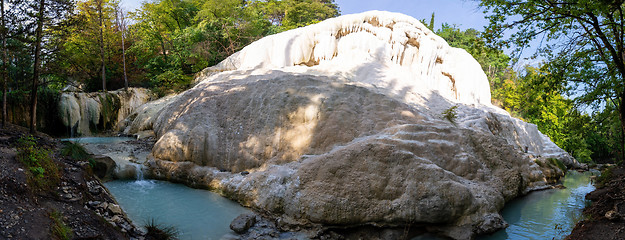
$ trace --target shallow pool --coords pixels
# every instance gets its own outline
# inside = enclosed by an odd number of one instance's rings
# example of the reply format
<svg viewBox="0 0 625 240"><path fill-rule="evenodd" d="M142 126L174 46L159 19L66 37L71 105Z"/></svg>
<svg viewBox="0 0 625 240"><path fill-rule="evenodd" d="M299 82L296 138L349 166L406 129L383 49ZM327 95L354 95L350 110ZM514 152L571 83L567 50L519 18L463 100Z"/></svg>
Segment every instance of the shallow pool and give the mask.
<svg viewBox="0 0 625 240"><path fill-rule="evenodd" d="M69 138L61 139L61 141L69 141L82 144L115 144L120 143L131 140L135 140L135 138L129 137L82 137L78 138Z"/></svg>
<svg viewBox="0 0 625 240"><path fill-rule="evenodd" d="M154 218L154 222L166 226L173 226L178 230L180 239L219 239L227 233L232 233L229 227L230 222L237 216L251 211L234 202L209 191L190 188L180 184L175 184L163 181L151 180L140 180L136 181L115 181L104 183L133 222L139 226L143 226Z"/></svg>

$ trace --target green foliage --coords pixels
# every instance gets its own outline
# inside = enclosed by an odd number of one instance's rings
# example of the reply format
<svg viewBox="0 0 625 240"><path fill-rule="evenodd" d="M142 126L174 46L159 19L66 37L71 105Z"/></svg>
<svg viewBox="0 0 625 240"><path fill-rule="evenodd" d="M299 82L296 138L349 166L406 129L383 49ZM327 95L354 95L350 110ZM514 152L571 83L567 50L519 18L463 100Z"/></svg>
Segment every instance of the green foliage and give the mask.
<svg viewBox="0 0 625 240"><path fill-rule="evenodd" d="M564 172L568 171L567 170L567 169L563 162L555 158L549 158L548 160L550 164L551 165L556 167L560 169Z"/></svg>
<svg viewBox="0 0 625 240"><path fill-rule="evenodd" d="M547 72L546 68L536 68L527 66L525 69L525 73L513 80L507 80L501 92L501 103L503 107L514 115L522 118L528 122L536 124L541 132L547 135L557 145L574 156L579 161L587 163L592 162L591 156L593 151L587 141L591 126L591 118L587 115L581 113L575 106L572 100L565 98L562 93L564 90L555 82L553 74Z"/></svg>
<svg viewBox="0 0 625 240"><path fill-rule="evenodd" d="M102 60L106 66L105 73L108 90L124 87L126 72L130 86L157 87L160 92L176 91L188 87L188 79L206 67L214 65L254 41L268 35L318 22L339 15L338 6L331 0L163 0L143 1L139 9L126 14L120 14L120 0L48 0L46 6L44 39L42 47L40 82L57 92L69 83L82 85L88 92L102 90ZM8 66L10 82L8 88L14 90L26 90L33 76L33 48L34 29L33 15L39 11L31 1L9 1L7 12L9 17L7 47L11 61ZM158 84L164 81L171 89Z"/></svg>
<svg viewBox="0 0 625 240"><path fill-rule="evenodd" d="M620 116L616 118L592 119L603 123L599 130L607 130L609 126L618 126L621 138L614 138L610 141L619 144L606 152L621 159L625 157L625 142L622 138L625 127L625 108L622 104L625 99L625 39L621 36L625 35L625 23L624 19L625 5L618 1L576 1L556 0L552 1L534 0L523 1L509 0L482 0L481 4L490 22L483 34L491 46L515 47L515 54L520 54L534 39L540 39L541 46L534 55L546 58L544 69L552 75L550 86L563 87L569 96L574 96L577 103L597 112ZM583 152L578 155L586 156L589 152ZM603 108L611 103L613 108ZM607 135L604 131L597 135ZM609 109L614 113L605 112ZM505 35L504 32L513 32Z"/></svg>
<svg viewBox="0 0 625 240"><path fill-rule="evenodd" d="M136 57L135 65L146 72L146 77L157 92L163 94L184 89L190 86L191 76L208 66L216 64L250 43L267 35L317 22L338 15L338 8L332 1L324 0L262 0L254 1L232 0L220 1L176 0L172 1L156 0L157 1L143 3L140 9L130 15L137 22L130 27L134 33L133 44L128 51Z"/></svg>
<svg viewBox="0 0 625 240"><path fill-rule="evenodd" d="M85 149L84 147L77 142L65 141L67 142L63 142L64 146L61 150L61 154L68 156L77 161L88 161L91 168L95 167L95 161L91 156Z"/></svg>
<svg viewBox="0 0 625 240"><path fill-rule="evenodd" d="M35 185L33 186L40 189L50 189L58 183L60 179L60 173L58 167L50 157L51 153L52 152L41 147L37 146L37 140L32 136L26 136L17 140L17 158L30 172L29 182Z"/></svg>
<svg viewBox="0 0 625 240"><path fill-rule="evenodd" d="M54 76L64 80L72 79L84 83L89 91L102 90L101 68L102 54L104 55L106 70L107 85L117 89L123 85L122 45L121 40L122 27L117 19L117 10L119 6L119 1L113 0L82 0L75 3L75 13L62 20L62 26L51 31L51 42L55 44L54 48L58 49L57 60L53 64L57 66ZM101 3L102 19L99 13ZM100 49L101 44L104 48L102 53ZM130 72L137 71L131 67ZM100 39L100 31L102 31L102 39ZM99 26L101 20L103 25Z"/></svg>
<svg viewBox="0 0 625 240"><path fill-rule="evenodd" d="M154 219L151 219L149 223L148 223L144 226L147 230L146 239L161 240L173 240L178 239L177 234L178 236L178 231L175 227L171 226L165 226L157 223L156 224Z"/></svg>
<svg viewBox="0 0 625 240"><path fill-rule="evenodd" d="M339 9L333 0L260 0L254 2L253 7L259 9L264 17L270 21L272 25L277 27L276 31L281 31L288 30L316 23L329 18L335 17L339 15Z"/></svg>
<svg viewBox="0 0 625 240"><path fill-rule="evenodd" d="M595 184L597 188L601 188L607 184L613 177L613 171L614 167L608 167L602 171L600 176L597 177L596 182Z"/></svg>
<svg viewBox="0 0 625 240"><path fill-rule="evenodd" d="M453 106L448 109L442 112L443 116L443 117L449 121L449 122L454 123L457 117L457 113L456 112L457 106Z"/></svg>
<svg viewBox="0 0 625 240"><path fill-rule="evenodd" d="M590 140L593 134L600 136L604 129L593 129L593 118L578 111L573 100L563 97L567 92L566 86L559 80L558 75L552 73L549 65L545 65L538 68L528 66L520 73L515 72L509 65L510 57L506 55L498 47L489 46L481 33L473 29L461 30L458 27L443 23L442 28L438 30L437 34L445 39L451 46L465 49L480 63L490 82L492 101L515 116L537 125L540 131L550 137L553 142L573 156L579 161L589 163L604 151L598 147L605 146L607 138L594 138L602 142L594 145Z"/></svg>
<svg viewBox="0 0 625 240"><path fill-rule="evenodd" d="M501 89L503 89L506 81L512 79L516 76L513 70L509 67L510 57L503 53L502 49L487 46L485 39L481 37L481 33L474 29L461 30L456 26L443 23L442 28L436 31L436 34L445 39L450 46L464 49L474 57L482 67L488 78L491 89L491 94L495 103L500 103L500 99L504 98ZM430 23L434 22L433 17Z"/></svg>
<svg viewBox="0 0 625 240"><path fill-rule="evenodd" d="M54 222L52 222L51 230L52 234L55 238L55 239L62 240L68 240L73 238L73 230L63 222L63 214L57 210L53 210L49 215L50 219Z"/></svg>
<svg viewBox="0 0 625 240"><path fill-rule="evenodd" d="M58 91L45 87L40 87L38 90L37 115L37 124L39 129L48 133L53 134L57 133L59 121L57 110L58 103L60 98L60 94ZM28 126L29 122L30 107L30 91L15 89L15 90L7 92L7 103L8 121L21 126ZM0 98L3 96L0 90Z"/></svg>
<svg viewBox="0 0 625 240"><path fill-rule="evenodd" d="M158 95L161 97L173 92L177 92L182 91L191 86L192 78L188 76L183 74L181 70L169 70L159 75L153 80L152 85Z"/></svg>
<svg viewBox="0 0 625 240"><path fill-rule="evenodd" d="M121 106L120 98L115 94L110 93L106 93L98 96L101 104L100 115L100 119L101 129L111 129L116 122L118 116L118 112Z"/></svg>

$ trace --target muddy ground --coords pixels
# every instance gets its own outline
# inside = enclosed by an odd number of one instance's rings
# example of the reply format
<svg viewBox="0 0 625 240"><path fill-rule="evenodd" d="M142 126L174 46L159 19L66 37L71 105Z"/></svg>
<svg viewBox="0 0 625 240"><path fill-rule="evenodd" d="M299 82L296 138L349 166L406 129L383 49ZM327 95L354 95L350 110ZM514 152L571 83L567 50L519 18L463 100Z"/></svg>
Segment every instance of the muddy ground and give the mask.
<svg viewBox="0 0 625 240"><path fill-rule="evenodd" d="M61 177L59 182L46 189L35 187L29 179L31 173L21 162L16 159L17 152L16 148L18 139L28 134L27 129L13 125L9 125L0 131L0 239L143 239L144 233L130 223L114 200L101 183L93 174L88 163L76 161L61 154L62 143L44 134L38 134L36 138L39 146L52 150L52 159L58 165ZM57 229L64 224L66 236L59 236Z"/></svg>
<svg viewBox="0 0 625 240"><path fill-rule="evenodd" d="M586 199L591 200L593 203L584 210L585 219L577 224L567 239L600 239L605 240L618 239L620 240L625 239L625 168L622 166L613 167L610 172L603 172L603 176L597 179L597 189L586 196Z"/></svg>

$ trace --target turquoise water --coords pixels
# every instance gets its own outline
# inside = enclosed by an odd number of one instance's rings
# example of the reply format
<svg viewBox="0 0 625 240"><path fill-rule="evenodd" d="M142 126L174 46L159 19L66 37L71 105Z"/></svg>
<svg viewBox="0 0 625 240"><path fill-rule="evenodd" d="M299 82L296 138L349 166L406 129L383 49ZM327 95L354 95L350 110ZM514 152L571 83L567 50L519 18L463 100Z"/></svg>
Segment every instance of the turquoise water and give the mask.
<svg viewBox="0 0 625 240"><path fill-rule="evenodd" d="M139 225L143 225L153 219L158 223L168 226L175 226L179 231L181 239L218 239L231 232L228 225L237 215L251 211L210 191L189 188L183 185L154 180L141 180L139 181L113 181L105 184L132 220ZM582 211L587 202L583 197L589 192L595 189L590 182L591 172L579 173L571 170L566 176L563 183L566 188L536 191L508 203L501 213L510 226L490 236L482 236L477 239L485 240L514 239L562 239L568 235L577 222L583 218ZM442 239L431 235L424 235L413 239Z"/></svg>
<svg viewBox="0 0 625 240"><path fill-rule="evenodd" d="M113 144L120 143L131 140L135 140L135 138L129 137L82 137L78 138L69 138L61 139L61 141L69 141L84 144Z"/></svg>
<svg viewBox="0 0 625 240"><path fill-rule="evenodd" d="M104 183L133 222L138 225L142 226L154 219L155 223L174 227L178 230L180 239L219 239L227 233L232 233L229 227L230 222L237 216L251 211L234 202L209 191L190 188L180 184L175 184L163 181L151 180L138 180L136 181L115 181Z"/></svg>
<svg viewBox="0 0 625 240"><path fill-rule="evenodd" d="M477 238L483 240L522 239L563 239L571 232L576 223L580 221L583 217L582 213L583 209L588 202L585 199L585 195L596 188L590 183L590 177L597 173L587 172L581 173L574 171L569 171L564 179L563 185L567 188L563 189L554 189L532 192L526 196L507 203L502 212L503 217L511 225L507 228L499 231L492 235Z"/></svg>
<svg viewBox="0 0 625 240"><path fill-rule="evenodd" d="M111 192L131 219L138 225L144 225L152 219L157 223L177 227L180 239L219 239L226 234L230 233L229 224L237 215L251 211L210 191L189 188L183 185L154 180L120 181L104 183ZM585 195L595 189L590 180L591 175L599 173L588 172L580 173L574 171L569 171L563 181L565 189L553 189L533 192L525 196L507 203L501 214L510 226L491 235L478 237L483 240L522 239L562 239L568 235L577 222L583 218L582 211L586 204ZM124 142L135 138L123 137L86 137L62 139L66 141L76 141L80 143L103 144L112 144ZM429 234L413 238L414 239L441 239Z"/></svg>

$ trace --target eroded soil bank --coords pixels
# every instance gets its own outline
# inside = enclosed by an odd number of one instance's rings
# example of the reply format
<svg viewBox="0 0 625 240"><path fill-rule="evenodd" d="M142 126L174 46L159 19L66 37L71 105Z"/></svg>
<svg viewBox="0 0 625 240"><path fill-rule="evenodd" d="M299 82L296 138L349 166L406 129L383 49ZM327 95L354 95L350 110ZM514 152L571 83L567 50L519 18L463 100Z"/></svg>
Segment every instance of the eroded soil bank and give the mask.
<svg viewBox="0 0 625 240"><path fill-rule="evenodd" d="M618 166L607 172L604 171L603 182L602 178L598 178L596 190L586 195L586 199L591 200L593 203L584 210L585 219L577 224L567 239L625 239L625 168L622 166Z"/></svg>
<svg viewBox="0 0 625 240"><path fill-rule="evenodd" d="M27 135L28 129L12 125L8 125L5 129L0 129L0 195L0 239L46 239L67 238L58 234L60 227L69 239L142 239L142 232L132 225L108 192L94 175L90 173L88 162L79 162L64 156L59 152L62 145L59 141L40 133L36 138L37 146L52 150L51 158L58 167L61 179L46 190L33 187L32 183L28 181L29 169L16 159L17 153L16 147L18 139Z"/></svg>

